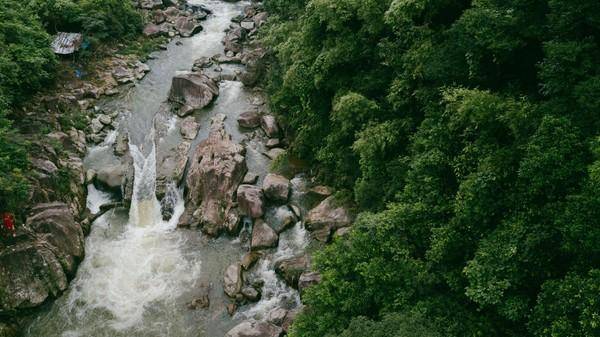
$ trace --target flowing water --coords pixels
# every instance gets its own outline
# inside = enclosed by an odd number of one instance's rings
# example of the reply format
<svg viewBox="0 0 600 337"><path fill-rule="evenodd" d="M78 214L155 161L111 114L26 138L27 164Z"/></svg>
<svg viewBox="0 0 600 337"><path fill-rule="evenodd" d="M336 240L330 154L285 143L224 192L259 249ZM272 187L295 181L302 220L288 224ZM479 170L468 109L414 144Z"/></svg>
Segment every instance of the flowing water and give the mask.
<svg viewBox="0 0 600 337"><path fill-rule="evenodd" d="M247 246L238 239L228 238L208 239L195 229L177 229L176 224L184 209L182 191L171 183L167 193L175 206L174 214L169 221L163 221L156 193L157 163L181 141L177 126L180 119L173 117L165 103L173 76L177 71L190 69L195 59L224 52L220 41L233 16L238 15L249 2L230 3L214 0L197 0L189 2L205 5L214 12L205 22L203 32L176 45L174 40L156 59L149 62L152 70L143 80L121 97L103 102L104 106L121 112L118 130L108 134L104 142L90 149L85 161L86 168L99 169L120 163L120 159L113 154L112 146L119 134L127 136L135 170L132 202L129 210L121 208L109 211L96 220L86 241L86 256L67 292L36 315L25 332L25 336L38 337L114 337L125 336L220 337L241 320L247 318L262 319L270 309L280 306L293 307L299 305L298 293L288 287L273 273L273 264L278 259L301 254L306 246L307 236L300 222L281 236L279 246L258 263L250 275L264 280L263 297L259 303L243 306L234 317L229 317L225 306L230 302L223 293L222 281L225 268L243 255ZM253 97L239 82L222 82L219 97L211 107L195 116L202 127L191 148L208 135L210 118L218 113L227 115L226 128L235 141L241 142L245 136L237 127L236 118L238 114L250 108ZM270 163L260 153L265 150L262 142L254 140L246 143L248 168L264 177ZM99 212L100 205L115 201L114 196L89 184L87 207L94 214ZM210 308L201 310L190 310L187 304L201 294L207 284L210 288Z"/></svg>

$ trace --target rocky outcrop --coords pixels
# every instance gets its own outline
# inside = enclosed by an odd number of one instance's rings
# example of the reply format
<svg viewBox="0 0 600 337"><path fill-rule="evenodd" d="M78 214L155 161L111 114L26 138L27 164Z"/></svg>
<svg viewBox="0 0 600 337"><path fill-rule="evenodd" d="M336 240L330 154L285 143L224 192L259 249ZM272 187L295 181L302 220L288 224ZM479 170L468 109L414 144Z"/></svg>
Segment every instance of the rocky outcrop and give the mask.
<svg viewBox="0 0 600 337"><path fill-rule="evenodd" d="M296 257L288 258L280 260L275 263L275 270L278 275L283 278L288 285L294 288L298 289L298 282L302 273L304 273L310 266L310 261L308 257L304 255Z"/></svg>
<svg viewBox="0 0 600 337"><path fill-rule="evenodd" d="M244 321L236 326L225 334L225 337L279 337L283 335L283 329L279 327L267 322L257 321Z"/></svg>
<svg viewBox="0 0 600 337"><path fill-rule="evenodd" d="M0 306L0 314L9 314L16 311L36 307L43 303L49 298L56 297L67 288L69 278L73 276L77 265L84 255L83 240L83 232L80 224L75 221L72 211L67 204L58 203L40 204L32 208L31 214L27 219L25 229L28 233L18 237L15 244L0 250Z"/></svg>
<svg viewBox="0 0 600 337"><path fill-rule="evenodd" d="M239 207L243 215L245 215L255 219L263 216L264 212L264 197L262 189L256 186L252 185L239 185L237 192L237 199Z"/></svg>
<svg viewBox="0 0 600 337"><path fill-rule="evenodd" d="M189 165L189 170L186 180L186 186L187 212L193 212L193 222L202 226L203 231L209 235L218 235L223 229L233 207L235 194L247 170L244 156L245 152L242 146L232 141L231 136L226 132L224 122L225 116L221 114L213 118L211 122L211 128L208 138L197 145Z"/></svg>
<svg viewBox="0 0 600 337"><path fill-rule="evenodd" d="M263 190L266 197L271 200L275 202L280 202L284 203L288 200L290 188L290 181L286 178L280 175L269 173L265 178L263 184Z"/></svg>
<svg viewBox="0 0 600 337"><path fill-rule="evenodd" d="M191 113L195 110L201 109L210 104L219 93L218 85L210 78L204 74L196 72L182 72L173 77L171 89L169 95L169 101L177 105L177 113L181 118Z"/></svg>
<svg viewBox="0 0 600 337"><path fill-rule="evenodd" d="M259 126L260 125L261 117L258 111L252 110L251 110L241 113L237 120L240 127L247 128L255 128Z"/></svg>
<svg viewBox="0 0 600 337"><path fill-rule="evenodd" d="M194 17L179 17L174 24L175 28L179 33L183 37L189 37L201 31L203 27L198 23Z"/></svg>
<svg viewBox="0 0 600 337"><path fill-rule="evenodd" d="M182 120L180 130L180 132L183 138L187 140L194 140L197 136L200 125L196 122L195 118L191 116L189 116Z"/></svg>
<svg viewBox="0 0 600 337"><path fill-rule="evenodd" d="M297 223L298 219L294 212L286 205L282 206L268 209L265 215L265 220L269 225L272 228L279 234L283 232Z"/></svg>
<svg viewBox="0 0 600 337"><path fill-rule="evenodd" d="M252 233L251 246L251 250L258 250L272 248L277 246L279 238L278 234L269 226L261 220L257 220L253 227Z"/></svg>
<svg viewBox="0 0 600 337"><path fill-rule="evenodd" d="M275 138L279 137L279 128L276 120L274 116L272 115L263 115L260 122L262 128L269 138Z"/></svg>
<svg viewBox="0 0 600 337"><path fill-rule="evenodd" d="M167 191L167 185L170 181L178 185L182 180L186 165L188 161L188 154L191 144L189 141L183 141L177 145L174 149L165 153L161 156L157 169L156 188L156 193L158 198L162 198Z"/></svg>
<svg viewBox="0 0 600 337"><path fill-rule="evenodd" d="M349 210L338 202L333 195L323 200L323 201L309 212L305 220L305 225L307 229L313 232L313 237L322 242L326 242L330 239L332 231L336 231L337 229L350 226L352 224L353 218Z"/></svg>
<svg viewBox="0 0 600 337"><path fill-rule="evenodd" d="M243 283L242 272L242 266L238 263L231 264L226 270L224 277L224 283L223 288L225 293L230 297L235 298L237 294L241 291Z"/></svg>

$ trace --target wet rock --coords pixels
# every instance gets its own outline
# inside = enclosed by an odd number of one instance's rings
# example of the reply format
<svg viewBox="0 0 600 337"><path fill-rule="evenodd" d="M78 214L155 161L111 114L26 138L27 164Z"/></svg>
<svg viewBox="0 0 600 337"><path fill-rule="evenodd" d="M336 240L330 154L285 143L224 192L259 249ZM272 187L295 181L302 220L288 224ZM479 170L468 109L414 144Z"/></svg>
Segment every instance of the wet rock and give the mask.
<svg viewBox="0 0 600 337"><path fill-rule="evenodd" d="M95 182L104 187L115 192L121 192L121 186L123 185L124 181L127 171L127 167L124 165L115 165L102 168L97 172Z"/></svg>
<svg viewBox="0 0 600 337"><path fill-rule="evenodd" d="M237 304L233 303L229 303L227 306L227 311L230 316L232 316L234 315L236 310L237 310Z"/></svg>
<svg viewBox="0 0 600 337"><path fill-rule="evenodd" d="M250 251L243 256L241 260L241 265L244 270L248 270L249 269L259 260L262 255L260 252L254 251Z"/></svg>
<svg viewBox="0 0 600 337"><path fill-rule="evenodd" d="M285 280L286 284L294 288L298 289L298 282L301 275L303 273L310 267L310 261L306 255L296 257L288 258L280 260L275 263L275 272L281 277Z"/></svg>
<svg viewBox="0 0 600 337"><path fill-rule="evenodd" d="M33 207L30 215L27 219L26 227L32 231L26 237L5 248L0 248L0 310L0 314L13 312L17 310L33 308L40 305L51 297L56 297L68 287L67 279L74 274L76 265L83 257L83 232L81 227L75 220L72 212L67 204L58 203L40 204Z"/></svg>
<svg viewBox="0 0 600 337"><path fill-rule="evenodd" d="M200 126L196 121L194 117L190 116L185 118L184 118L182 122L181 123L180 131L183 138L188 140L192 140L196 138Z"/></svg>
<svg viewBox="0 0 600 337"><path fill-rule="evenodd" d="M241 291L243 283L242 272L242 268L239 263L236 263L229 265L225 272L224 279L224 286L223 284L224 291L228 296L234 298Z"/></svg>
<svg viewBox="0 0 600 337"><path fill-rule="evenodd" d="M248 184L252 185L257 183L259 177L258 174L252 172L248 172L244 177L242 184Z"/></svg>
<svg viewBox="0 0 600 337"><path fill-rule="evenodd" d="M299 312L298 308L294 310L290 310L287 314L281 326L284 332L288 333L290 328Z"/></svg>
<svg viewBox="0 0 600 337"><path fill-rule="evenodd" d="M188 306L188 308L192 310L209 308L210 304L210 300L209 296L211 288L210 285L204 283L199 286L199 295L194 299L192 301Z"/></svg>
<svg viewBox="0 0 600 337"><path fill-rule="evenodd" d="M330 239L331 232L341 228L350 226L352 224L353 218L348 209L338 203L333 195L324 200L316 207L310 210L305 220L305 225L308 230L314 232L314 237L320 241L326 242Z"/></svg>
<svg viewBox="0 0 600 337"><path fill-rule="evenodd" d="M224 223L224 227L228 234L231 235L236 235L240 232L241 218L239 212L240 211L236 208L230 210L226 218Z"/></svg>
<svg viewBox="0 0 600 337"><path fill-rule="evenodd" d="M122 156L126 154L128 152L129 148L129 141L127 135L123 133L120 133L117 137L115 141L114 148L114 154L118 156Z"/></svg>
<svg viewBox="0 0 600 337"><path fill-rule="evenodd" d="M192 211L197 206L198 213L197 220L207 235L217 235L224 229L224 225L234 204L235 193L247 170L244 154L245 150L241 145L232 141L231 136L225 131L225 115L219 114L212 119L209 135L206 139L198 144L191 159L189 171L186 179L188 207Z"/></svg>
<svg viewBox="0 0 600 337"><path fill-rule="evenodd" d="M272 228L279 234L296 224L298 220L296 216L289 207L284 205L276 208L272 208L268 210L265 216L265 220L269 225Z"/></svg>
<svg viewBox="0 0 600 337"><path fill-rule="evenodd" d="M268 313L266 318L267 322L271 323L275 325L280 326L283 324L288 313L288 310L281 308L275 308Z"/></svg>
<svg viewBox="0 0 600 337"><path fill-rule="evenodd" d="M261 296L261 294L258 290L251 286L244 286L246 287L242 288L241 293L245 298L251 302L255 302L259 300Z"/></svg>
<svg viewBox="0 0 600 337"><path fill-rule="evenodd" d="M188 154L191 144L189 141L183 141L177 145L174 149L163 154L159 160L160 163L157 168L156 189L157 198L162 198L165 194L167 190L167 185L169 182L173 182L177 184L183 180L183 176L188 160Z"/></svg>
<svg viewBox="0 0 600 337"><path fill-rule="evenodd" d="M91 122L90 126L92 133L97 134L102 131L102 130L105 126L98 118L94 118Z"/></svg>
<svg viewBox="0 0 600 337"><path fill-rule="evenodd" d="M263 115L261 119L261 126L263 130L264 130L268 137L273 138L278 138L279 136L279 128L276 120L274 116L272 115Z"/></svg>
<svg viewBox="0 0 600 337"><path fill-rule="evenodd" d="M213 65L213 64L212 60L206 57L200 57L200 58L194 61L193 68L201 69L208 68Z"/></svg>
<svg viewBox="0 0 600 337"><path fill-rule="evenodd" d="M267 322L257 321L249 320L251 321L245 321L239 324L225 334L225 337L278 337L282 336L283 332L282 328L276 326L272 324Z"/></svg>
<svg viewBox="0 0 600 337"><path fill-rule="evenodd" d="M240 114L240 115L237 120L240 127L247 128L255 128L259 126L260 125L261 117L258 111L254 110L249 110L251 111L246 111Z"/></svg>
<svg viewBox="0 0 600 337"><path fill-rule="evenodd" d="M214 81L204 74L193 72L182 72L173 77L171 89L169 95L169 101L179 106L177 113L181 118L191 113L195 110L204 108L212 102L214 98L218 95L219 91L218 85Z"/></svg>
<svg viewBox="0 0 600 337"><path fill-rule="evenodd" d="M261 220L257 220L254 225L252 230L251 249L254 250L258 250L272 248L277 246L279 238L278 234L269 226Z"/></svg>
<svg viewBox="0 0 600 337"><path fill-rule="evenodd" d="M321 282L321 274L317 272L303 272L300 276L298 280L298 289L300 292L302 294L306 288L312 286Z"/></svg>
<svg viewBox="0 0 600 337"><path fill-rule="evenodd" d="M239 77L241 81L245 86L250 87L255 86L262 77L266 69L266 65L264 59L266 52L262 48L257 48L245 54L242 58L242 62L245 66L245 71L241 73Z"/></svg>
<svg viewBox="0 0 600 337"><path fill-rule="evenodd" d="M264 197L262 189L256 186L252 185L240 185L237 190L237 199L240 210L245 215L255 219L263 216L264 212Z"/></svg>
<svg viewBox="0 0 600 337"><path fill-rule="evenodd" d="M269 199L273 201L280 202L285 202L288 200L290 187L290 181L286 178L280 175L271 173L265 177L263 184L263 189L265 196Z"/></svg>
<svg viewBox="0 0 600 337"><path fill-rule="evenodd" d="M198 23L197 23L195 19L190 17L179 17L174 24L175 29L179 32L182 37L189 37L196 34L202 30L202 26Z"/></svg>

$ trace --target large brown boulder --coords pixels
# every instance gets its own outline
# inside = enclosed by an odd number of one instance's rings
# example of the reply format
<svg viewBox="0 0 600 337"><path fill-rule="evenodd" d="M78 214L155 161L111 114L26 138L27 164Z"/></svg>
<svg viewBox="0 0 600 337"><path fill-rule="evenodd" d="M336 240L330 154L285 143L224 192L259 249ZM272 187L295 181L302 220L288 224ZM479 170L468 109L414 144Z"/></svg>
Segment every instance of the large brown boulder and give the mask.
<svg viewBox="0 0 600 337"><path fill-rule="evenodd" d="M272 324L267 322L257 321L250 320L252 321L245 321L239 324L226 333L224 337L279 337L283 335L283 329Z"/></svg>
<svg viewBox="0 0 600 337"><path fill-rule="evenodd" d="M334 231L340 228L351 226L353 218L348 208L342 205L336 200L334 196L330 196L323 201L309 212L305 220L305 225L308 230L313 232L313 236L320 241L326 242L330 239L332 231Z"/></svg>
<svg viewBox="0 0 600 337"><path fill-rule="evenodd" d="M203 27L192 17L187 17L183 16L176 19L174 24L175 28L180 34L183 37L189 37L201 31Z"/></svg>
<svg viewBox="0 0 600 337"><path fill-rule="evenodd" d="M288 285L294 288L298 289L298 282L301 276L310 266L310 259L305 255L294 257L280 260L275 263L275 271L279 276L283 278Z"/></svg>
<svg viewBox="0 0 600 337"><path fill-rule="evenodd" d="M245 151L242 146L232 141L231 136L225 131L224 115L220 114L212 119L210 132L208 138L198 144L190 161L189 170L186 180L186 187L187 211L194 213L194 221L201 225L206 234L216 236L224 229L234 205L235 193L247 170L244 155Z"/></svg>
<svg viewBox="0 0 600 337"><path fill-rule="evenodd" d="M278 234L268 225L259 219L253 226L251 244L251 249L256 250L272 248L277 246L279 238Z"/></svg>
<svg viewBox="0 0 600 337"><path fill-rule="evenodd" d="M159 165L157 165L156 190L156 194L159 199L163 197L167 191L167 184L172 182L178 185L182 180L186 165L188 161L188 154L191 144L189 141L181 141L175 148L160 154L159 161Z"/></svg>
<svg viewBox="0 0 600 337"><path fill-rule="evenodd" d="M35 206L27 220L26 226L30 231L28 235L17 237L17 243L0 249L0 304L0 314L12 313L19 310L37 307L43 303L49 298L56 297L68 287L68 278L74 275L77 264L83 257L84 253L83 242L84 238L81 226L75 220L71 209L65 203L48 203Z"/></svg>
<svg viewBox="0 0 600 337"><path fill-rule="evenodd" d="M181 72L172 78L172 84L169 96L169 101L178 105L177 113L181 118L191 113L195 110L203 108L210 104L219 93L219 87L213 80L206 75L198 72Z"/></svg>
<svg viewBox="0 0 600 337"><path fill-rule="evenodd" d="M264 195L262 189L256 186L252 185L240 185L237 191L237 198L238 204L242 214L256 219L262 217L264 213Z"/></svg>
<svg viewBox="0 0 600 337"><path fill-rule="evenodd" d="M290 181L286 178L280 175L271 173L265 177L263 184L263 189L265 196L269 199L273 201L285 203L288 200L290 188Z"/></svg>

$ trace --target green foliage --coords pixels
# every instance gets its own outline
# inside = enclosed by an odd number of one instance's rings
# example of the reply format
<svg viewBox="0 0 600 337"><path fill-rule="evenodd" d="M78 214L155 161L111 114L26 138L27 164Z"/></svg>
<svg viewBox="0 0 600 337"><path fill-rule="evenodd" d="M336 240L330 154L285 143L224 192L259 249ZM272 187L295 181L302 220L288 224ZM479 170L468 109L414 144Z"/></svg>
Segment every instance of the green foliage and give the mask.
<svg viewBox="0 0 600 337"><path fill-rule="evenodd" d="M591 0L483 0L463 1L395 0L373 1L341 0L283 1L267 0L264 5L274 14L262 36L275 55L268 82L272 109L284 119L292 137L290 153L315 164L321 179L341 189L351 189L362 213L349 237L338 240L316 256L316 265L323 275L323 282L305 292L303 299L308 306L293 327L293 337L385 335L502 336L598 336L600 313L597 305L600 227L600 103L600 4ZM432 322L423 333L412 328L411 320Z"/></svg>
<svg viewBox="0 0 600 337"><path fill-rule="evenodd" d="M50 47L50 37L43 29L36 17L20 0L10 0L3 4L0 10L0 95L4 95L8 104L18 103L33 93L41 89L53 80L55 68L57 61Z"/></svg>
<svg viewBox="0 0 600 337"><path fill-rule="evenodd" d="M4 105L0 95L0 173L0 206L0 210L9 210L14 212L18 212L20 207L27 199L30 186L28 181L25 176L28 170L29 164L27 156L27 149L26 144L18 133L14 129L11 121L6 118Z"/></svg>

